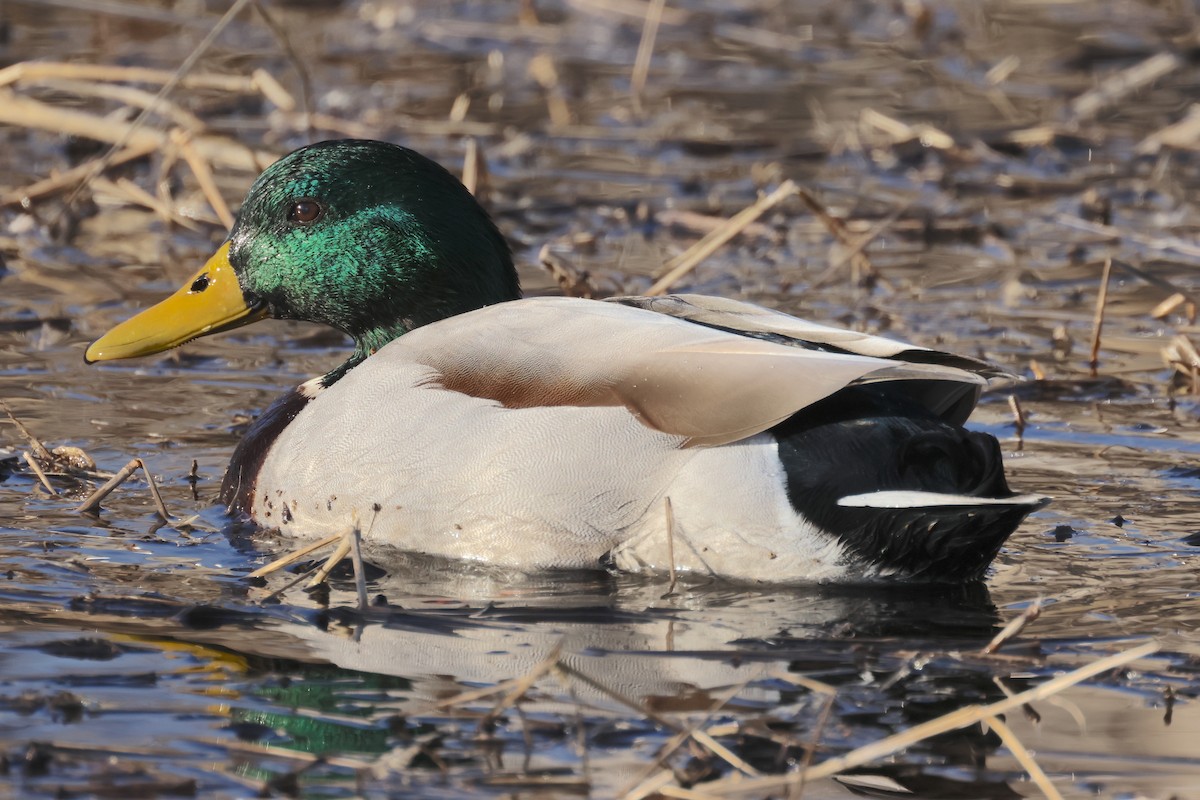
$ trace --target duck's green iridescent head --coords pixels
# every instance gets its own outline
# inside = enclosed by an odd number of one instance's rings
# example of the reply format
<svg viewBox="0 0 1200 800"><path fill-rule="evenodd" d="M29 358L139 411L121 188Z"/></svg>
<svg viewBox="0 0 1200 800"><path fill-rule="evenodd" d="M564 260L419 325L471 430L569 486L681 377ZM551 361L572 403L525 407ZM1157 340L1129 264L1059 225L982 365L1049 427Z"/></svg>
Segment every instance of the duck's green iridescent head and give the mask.
<svg viewBox="0 0 1200 800"><path fill-rule="evenodd" d="M199 272L173 296L112 330L88 348L86 359L92 361L146 355L179 345L196 337L236 327L266 316L322 322L345 332L355 339L356 351L346 369L396 337L420 325L487 305L519 298L519 287L509 248L491 220L461 183L436 163L408 149L376 141L346 140L320 143L297 150L269 167L252 186L228 240Z"/></svg>

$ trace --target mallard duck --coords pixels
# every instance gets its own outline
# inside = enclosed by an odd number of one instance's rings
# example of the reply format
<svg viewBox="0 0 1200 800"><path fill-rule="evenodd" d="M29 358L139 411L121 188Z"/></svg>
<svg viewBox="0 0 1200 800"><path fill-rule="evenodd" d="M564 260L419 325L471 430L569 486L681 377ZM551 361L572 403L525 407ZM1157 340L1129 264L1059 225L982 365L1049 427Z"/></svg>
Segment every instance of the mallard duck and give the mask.
<svg viewBox="0 0 1200 800"><path fill-rule="evenodd" d="M984 362L802 320L747 303L695 295L593 299L521 296L510 248L485 211L451 173L410 149L376 141L341 140L303 147L270 166L253 184L227 241L177 293L114 328L86 350L88 362L148 355L267 317L323 322L351 336L355 350L341 366L288 392L263 413L236 448L221 490L221 502L260 525L304 537L323 536L357 523L368 539L413 551L525 570L556 568L678 569L753 581L821 581L883 578L951 582L979 580L1009 534L1044 498L1009 491L996 438L962 428L991 372Z"/></svg>

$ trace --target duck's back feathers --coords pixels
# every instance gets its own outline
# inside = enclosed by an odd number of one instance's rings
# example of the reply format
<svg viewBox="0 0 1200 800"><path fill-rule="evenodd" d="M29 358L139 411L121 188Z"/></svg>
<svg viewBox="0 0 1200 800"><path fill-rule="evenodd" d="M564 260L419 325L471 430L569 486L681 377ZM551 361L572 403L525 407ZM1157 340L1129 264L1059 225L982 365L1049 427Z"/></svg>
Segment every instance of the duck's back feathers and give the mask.
<svg viewBox="0 0 1200 800"><path fill-rule="evenodd" d="M897 388L914 402L952 424L962 424L970 415L988 379L1013 377L988 362L868 334L820 324L738 300L694 294L682 294L654 297L635 296L611 298L610 302L641 308L715 329L727 331L743 336L814 351L888 359L898 365L892 372L880 372L863 379L888 381L906 379L905 385Z"/></svg>
<svg viewBox="0 0 1200 800"><path fill-rule="evenodd" d="M713 446L744 439L784 421L801 410L856 382L901 380L936 384L941 395L973 396L984 379L953 366L905 363L852 353L800 348L766 338L741 335L728 326L679 323L687 318L657 313L657 308L547 296L496 305L413 331L386 349L436 370L443 388L497 401L510 409L549 406L622 406L648 427L682 438L682 446Z"/></svg>

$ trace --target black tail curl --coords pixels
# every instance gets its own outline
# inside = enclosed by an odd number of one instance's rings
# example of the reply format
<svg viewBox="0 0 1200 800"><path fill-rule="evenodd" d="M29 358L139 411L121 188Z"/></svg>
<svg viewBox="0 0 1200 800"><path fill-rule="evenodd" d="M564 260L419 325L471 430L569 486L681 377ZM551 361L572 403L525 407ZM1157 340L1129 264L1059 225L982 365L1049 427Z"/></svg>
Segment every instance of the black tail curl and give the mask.
<svg viewBox="0 0 1200 800"><path fill-rule="evenodd" d="M844 543L849 558L865 577L880 575L935 582L964 582L982 579L1001 546L1025 516L1042 502L920 506L889 508L838 505L841 498L881 491L919 491L1001 501L1014 496L1005 480L1002 455L997 440L988 434L968 431L887 392L885 386L849 388L804 411L772 430L779 442L779 454L786 473L789 500L796 511Z"/></svg>

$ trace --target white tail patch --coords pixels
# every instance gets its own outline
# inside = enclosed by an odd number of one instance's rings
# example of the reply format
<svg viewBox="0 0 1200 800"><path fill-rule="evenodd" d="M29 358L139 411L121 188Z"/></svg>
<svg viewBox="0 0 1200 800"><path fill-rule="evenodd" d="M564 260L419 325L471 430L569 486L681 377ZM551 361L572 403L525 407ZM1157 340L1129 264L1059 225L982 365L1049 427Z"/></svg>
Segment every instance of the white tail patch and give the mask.
<svg viewBox="0 0 1200 800"><path fill-rule="evenodd" d="M959 507L1034 506L1042 506L1049 502L1049 498L1033 495L1022 495L1006 498L975 497L951 494L904 490L885 490L843 497L838 500L838 505L844 507L902 509L907 508Z"/></svg>

